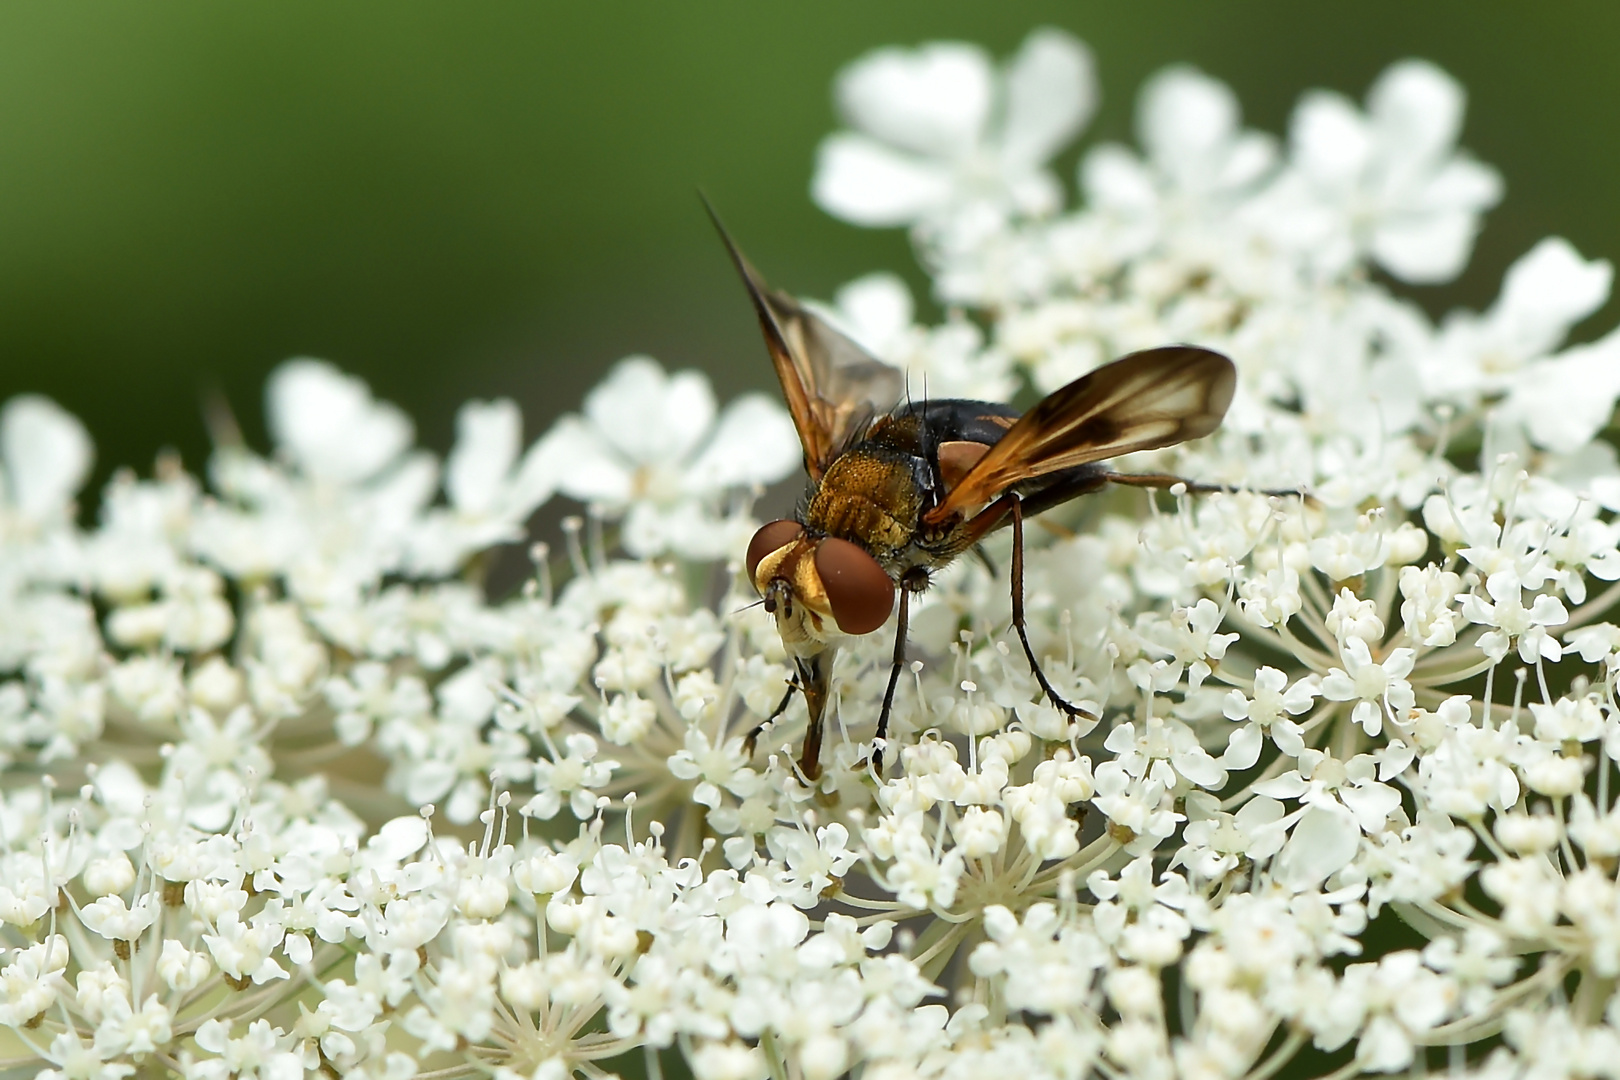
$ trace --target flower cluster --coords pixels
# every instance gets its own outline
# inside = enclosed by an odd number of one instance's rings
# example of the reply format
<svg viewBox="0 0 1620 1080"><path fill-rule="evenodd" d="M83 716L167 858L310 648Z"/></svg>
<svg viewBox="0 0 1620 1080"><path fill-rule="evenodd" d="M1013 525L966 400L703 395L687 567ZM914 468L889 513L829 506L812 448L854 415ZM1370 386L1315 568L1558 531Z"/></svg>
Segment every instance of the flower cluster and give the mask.
<svg viewBox="0 0 1620 1080"><path fill-rule="evenodd" d="M870 751L894 642L887 628L840 651L819 779L794 769L802 701L749 741L785 693L789 658L740 569L758 493L795 472L801 451L783 408L756 396L718 408L706 378L633 357L532 445L511 401L467 404L445 462L414 446L410 420L329 364L289 361L267 387L273 454L255 454L225 422L204 479L163 457L149 477L117 473L87 525L75 504L93 455L89 435L53 402L18 396L0 409L0 1071L54 1078L488 1077L543 1080L685 1070L704 1080L1021 1076L1263 1079L1305 1064L1338 1077L1438 1067L1483 1077L1620 1076L1620 468L1609 426L1620 387L1620 334L1570 345L1570 329L1608 300L1612 267L1548 238L1513 265L1492 308L1432 320L1401 290L1459 274L1501 181L1457 148L1464 94L1432 64L1398 62L1357 102L1323 91L1302 98L1285 141L1245 128L1230 89L1186 66L1159 73L1141 91L1138 148L1093 144L1081 157L1077 209L1047 164L1079 135L1096 104L1090 54L1065 33L1041 30L1002 66L967 44L877 51L841 74L836 94L849 128L823 143L812 191L827 211L860 225L908 227L950 318L924 327L898 277L860 278L822 309L881 359L927 379L931 394L1028 401L1129 350L1187 340L1233 356L1241 384L1222 431L1199 443L1118 464L1228 486L1225 495L1108 491L1050 512L1028 531L1024 583L1030 637L1050 681L1101 719L1076 721L1047 702L1009 630L1008 537L949 568L916 601L881 776ZM484 588L491 552L524 541L530 514L557 497L582 504L513 596Z"/></svg>

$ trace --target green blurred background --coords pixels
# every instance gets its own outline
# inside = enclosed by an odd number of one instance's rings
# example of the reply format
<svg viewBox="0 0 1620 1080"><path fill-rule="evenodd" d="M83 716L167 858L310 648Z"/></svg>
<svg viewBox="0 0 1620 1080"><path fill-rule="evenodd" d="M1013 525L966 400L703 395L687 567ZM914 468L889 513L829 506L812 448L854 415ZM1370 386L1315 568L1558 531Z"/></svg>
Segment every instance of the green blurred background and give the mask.
<svg viewBox="0 0 1620 1080"><path fill-rule="evenodd" d="M287 355L321 355L360 375L416 417L423 443L448 448L456 404L471 396L514 395L534 432L575 404L614 359L638 351L710 372L725 395L771 384L747 305L693 194L703 186L758 264L780 285L814 296L872 268L899 268L922 286L902 234L862 232L821 215L806 196L815 145L835 124L828 87L839 67L876 45L964 37L1006 55L1033 25L1061 25L1088 41L1098 58L1105 100L1087 138L1129 138L1136 87L1160 65L1186 60L1235 85L1251 123L1280 134L1299 91L1321 85L1360 96L1386 63L1408 55L1431 57L1460 78L1472 94L1464 144L1505 174L1507 199L1488 219L1473 270L1458 284L1421 293L1432 310L1489 303L1505 266L1543 234L1566 234L1586 254L1620 254L1614 103L1620 99L1620 9L1612 5L1172 3L1093 5L1068 3L542 4L296 3L29 4L0 8L0 398L25 390L48 393L85 420L98 441L98 478L120 463L147 469L160 447L175 446L195 468L208 449L198 403L221 390L261 446L264 375Z"/></svg>

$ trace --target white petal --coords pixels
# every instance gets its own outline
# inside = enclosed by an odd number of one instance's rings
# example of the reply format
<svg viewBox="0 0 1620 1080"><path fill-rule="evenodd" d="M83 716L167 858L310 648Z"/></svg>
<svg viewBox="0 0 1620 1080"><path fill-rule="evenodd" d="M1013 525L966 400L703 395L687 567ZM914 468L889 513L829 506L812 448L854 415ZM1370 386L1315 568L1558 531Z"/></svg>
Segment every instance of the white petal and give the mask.
<svg viewBox="0 0 1620 1080"><path fill-rule="evenodd" d="M950 174L935 164L897 152L860 135L836 134L823 140L818 150L811 195L818 206L834 216L857 225L869 227L886 227L908 224L948 204L952 190Z"/></svg>
<svg viewBox="0 0 1620 1080"><path fill-rule="evenodd" d="M1394 64L1383 73L1367 94L1368 111L1384 145L1403 157L1438 159L1455 143L1461 127L1465 104L1463 88L1438 66L1423 60L1404 60Z"/></svg>
<svg viewBox="0 0 1620 1080"><path fill-rule="evenodd" d="M308 937L304 934L292 932L287 932L284 939L283 946L286 956L294 965L301 966L309 963L312 958L312 946Z"/></svg>
<svg viewBox="0 0 1620 1080"><path fill-rule="evenodd" d="M642 355L621 360L602 383L588 394L583 409L604 439L635 463L667 463L684 459L699 444L713 423L716 405L707 377L692 370L667 375L656 361Z"/></svg>
<svg viewBox="0 0 1620 1080"><path fill-rule="evenodd" d="M1422 206L1483 211L1499 202L1503 191L1503 182L1499 173L1489 166L1460 156L1454 156L1428 178L1419 194Z"/></svg>
<svg viewBox="0 0 1620 1080"><path fill-rule="evenodd" d="M683 479L683 490L694 495L716 493L730 487L773 483L784 478L800 464L803 454L792 420L784 408L763 395L751 394L740 398L727 407L710 442L687 470Z"/></svg>
<svg viewBox="0 0 1620 1080"><path fill-rule="evenodd" d="M1271 725L1270 734L1273 742L1284 755L1298 758L1304 749L1304 744L1300 726L1291 721L1276 721Z"/></svg>
<svg viewBox="0 0 1620 1080"><path fill-rule="evenodd" d="M1597 342L1570 348L1556 358L1533 365L1517 378L1506 407L1525 424L1531 439L1539 446L1562 453L1572 452L1593 439L1609 420L1620 392L1620 330Z"/></svg>
<svg viewBox="0 0 1620 1080"><path fill-rule="evenodd" d="M1191 749L1173 754L1171 763L1175 771L1183 777L1203 787L1214 789L1223 786L1227 780L1227 773L1220 763L1200 747L1195 746Z"/></svg>
<svg viewBox="0 0 1620 1080"><path fill-rule="evenodd" d="M320 360L298 359L281 364L271 375L266 390L269 429L280 448L309 475L344 484L358 483L372 477L409 447L415 433L410 419L394 405L374 400L366 383Z"/></svg>
<svg viewBox="0 0 1620 1080"><path fill-rule="evenodd" d="M692 514L695 510L690 503L683 503L671 508L661 508L649 503L639 502L631 507L621 527L621 543L631 555L644 558L660 554L669 549L676 534L682 531L682 523L674 520L678 514Z"/></svg>
<svg viewBox="0 0 1620 1080"><path fill-rule="evenodd" d="M981 139L990 108L992 92L991 63L983 51L974 45L941 42L910 50L887 48L876 51L848 66L837 79L834 96L849 124L891 145L934 157L953 158L969 152Z"/></svg>
<svg viewBox="0 0 1620 1080"><path fill-rule="evenodd" d="M575 416L566 416L559 421L546 440L567 464L558 481L558 489L567 495L584 502L604 504L621 504L629 501L633 493L633 476L630 467L606 442L595 428Z"/></svg>
<svg viewBox="0 0 1620 1080"><path fill-rule="evenodd" d="M563 439L554 437L555 431L536 441L524 455L506 495L507 511L513 520L521 522L557 490L562 479L573 467L568 445Z"/></svg>
<svg viewBox="0 0 1620 1080"><path fill-rule="evenodd" d="M1298 891L1318 884L1350 863L1359 847L1360 829L1349 811L1337 803L1320 803L1311 806L1293 828L1291 836L1273 862L1273 873L1282 883Z"/></svg>
<svg viewBox="0 0 1620 1080"><path fill-rule="evenodd" d="M1237 99L1228 86L1189 66L1179 64L1157 73L1143 86L1136 122L1140 140L1152 160L1179 181L1205 186L1214 178L1196 172L1209 165L1216 152L1235 136L1240 114Z"/></svg>
<svg viewBox="0 0 1620 1080"><path fill-rule="evenodd" d="M1388 816L1400 807L1401 795L1393 788L1382 784L1374 783L1356 787L1345 787L1340 790L1340 797L1355 817L1357 822L1365 832L1372 833L1382 828Z"/></svg>
<svg viewBox="0 0 1620 1080"><path fill-rule="evenodd" d="M914 303L908 287L896 274L878 271L847 283L834 296L842 328L856 341L875 355L881 355L884 349L913 325Z"/></svg>
<svg viewBox="0 0 1620 1080"><path fill-rule="evenodd" d="M1360 701L1352 708L1352 722L1364 728L1368 735L1375 736L1380 735L1384 713L1381 707L1376 703L1369 701Z"/></svg>
<svg viewBox="0 0 1620 1080"><path fill-rule="evenodd" d="M9 400L0 411L0 460L12 504L26 516L38 521L64 513L87 476L93 460L93 445L85 428L78 419L47 398L37 395L20 395Z"/></svg>
<svg viewBox="0 0 1620 1080"><path fill-rule="evenodd" d="M1414 748L1396 739L1388 744L1380 756L1378 774L1379 781L1387 781L1402 774L1416 759L1416 752Z"/></svg>
<svg viewBox="0 0 1620 1080"><path fill-rule="evenodd" d="M1264 740L1257 724L1246 724L1232 732L1227 748L1220 760L1221 765L1230 770L1242 770L1252 767L1257 760Z"/></svg>
<svg viewBox="0 0 1620 1080"><path fill-rule="evenodd" d="M429 759L421 762L410 771L405 780L407 800L417 805L437 801L451 790L457 777L457 770L451 762Z"/></svg>
<svg viewBox="0 0 1620 1080"><path fill-rule="evenodd" d="M489 402L470 401L463 405L457 416L457 441L447 460L445 486L451 505L465 514L483 514L494 510L521 444L521 414L516 404L507 398Z"/></svg>
<svg viewBox="0 0 1620 1080"><path fill-rule="evenodd" d="M1608 259L1584 260L1569 242L1560 237L1549 237L1541 241L1512 264L1505 276L1501 293L1488 318L1496 330L1508 338L1511 347L1521 356L1530 357L1543 354L1557 346L1572 326L1602 306L1610 295L1614 270Z"/></svg>
<svg viewBox="0 0 1620 1080"><path fill-rule="evenodd" d="M368 528L376 535L388 535L408 530L420 512L432 499L439 482L439 472L437 460L427 451L417 451L405 457L393 468L365 490L357 505Z"/></svg>
<svg viewBox="0 0 1620 1080"><path fill-rule="evenodd" d="M624 523L621 536L625 549L637 557L650 557L667 551L690 559L703 561L719 559L740 549L735 547L729 520L710 515L696 502L687 500L670 507L659 507L643 502L634 504Z"/></svg>
<svg viewBox="0 0 1620 1080"><path fill-rule="evenodd" d="M1115 144L1101 144L1087 153L1081 164L1080 183L1089 203L1098 208L1131 213L1147 213L1157 205L1157 193L1152 178L1139 159L1126 148Z"/></svg>
<svg viewBox="0 0 1620 1080"><path fill-rule="evenodd" d="M1237 137L1230 148L1218 178L1218 186L1224 189L1244 187L1255 183L1274 168L1278 157L1277 141L1269 134L1258 132L1244 132Z"/></svg>
<svg viewBox="0 0 1620 1080"><path fill-rule="evenodd" d="M1470 211L1454 211L1419 216L1415 215L1396 218L1380 225L1374 233L1370 253L1385 269L1401 280L1415 284L1436 284L1454 279L1467 262L1479 222L1478 215Z"/></svg>
<svg viewBox="0 0 1620 1080"><path fill-rule="evenodd" d="M1006 119L1001 142L1004 155L1012 162L1031 168L1044 164L1080 131L1093 114L1098 99L1092 56L1084 44L1072 35L1054 28L1039 28L1030 34L1006 71Z"/></svg>
<svg viewBox="0 0 1620 1080"><path fill-rule="evenodd" d="M1351 102L1340 95L1317 90L1303 97L1291 120L1290 133L1294 164L1316 184L1337 189L1348 189L1360 179L1372 152L1371 135L1363 118Z"/></svg>
<svg viewBox="0 0 1620 1080"><path fill-rule="evenodd" d="M1275 799L1292 799L1297 798L1309 790L1309 786L1297 770L1290 770L1270 780L1259 782L1252 785L1251 790L1258 794Z"/></svg>
<svg viewBox="0 0 1620 1080"><path fill-rule="evenodd" d="M1389 1016L1377 1015L1370 1020L1357 1045L1357 1062L1365 1069L1372 1072L1391 1073L1403 1070L1413 1061L1414 1053L1411 1039L1399 1022Z"/></svg>
<svg viewBox="0 0 1620 1080"><path fill-rule="evenodd" d="M1251 831L1263 825L1279 821L1284 815L1284 807L1276 800L1262 796L1256 796L1239 808L1234 815L1236 822L1246 831Z"/></svg>

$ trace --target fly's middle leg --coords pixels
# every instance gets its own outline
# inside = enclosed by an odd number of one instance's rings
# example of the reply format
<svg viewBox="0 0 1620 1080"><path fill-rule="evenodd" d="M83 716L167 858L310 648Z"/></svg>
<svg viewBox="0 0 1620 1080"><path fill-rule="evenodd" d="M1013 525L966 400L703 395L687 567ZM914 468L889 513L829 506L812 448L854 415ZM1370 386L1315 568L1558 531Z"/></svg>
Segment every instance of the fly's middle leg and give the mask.
<svg viewBox="0 0 1620 1080"><path fill-rule="evenodd" d="M925 591L929 583L928 572L919 566L906 572L900 583L896 635L891 669L877 723L872 754L872 763L878 776L882 775L884 742L899 677L905 663L910 594Z"/></svg>

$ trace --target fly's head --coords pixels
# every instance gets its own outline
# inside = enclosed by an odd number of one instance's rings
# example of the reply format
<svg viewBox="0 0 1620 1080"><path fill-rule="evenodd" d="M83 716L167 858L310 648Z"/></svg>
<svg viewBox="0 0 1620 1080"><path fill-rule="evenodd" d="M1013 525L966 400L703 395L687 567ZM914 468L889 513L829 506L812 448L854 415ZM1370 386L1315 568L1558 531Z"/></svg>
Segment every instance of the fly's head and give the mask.
<svg viewBox="0 0 1620 1080"><path fill-rule="evenodd" d="M791 652L815 651L836 635L862 635L876 630L888 620L895 596L895 583L871 555L857 544L835 537L811 536L798 521L782 520L766 523L751 540L745 561L749 575Z"/></svg>

